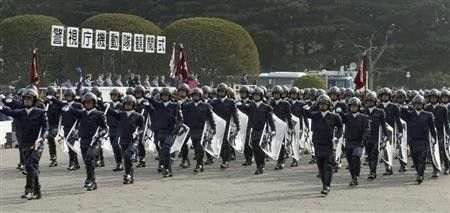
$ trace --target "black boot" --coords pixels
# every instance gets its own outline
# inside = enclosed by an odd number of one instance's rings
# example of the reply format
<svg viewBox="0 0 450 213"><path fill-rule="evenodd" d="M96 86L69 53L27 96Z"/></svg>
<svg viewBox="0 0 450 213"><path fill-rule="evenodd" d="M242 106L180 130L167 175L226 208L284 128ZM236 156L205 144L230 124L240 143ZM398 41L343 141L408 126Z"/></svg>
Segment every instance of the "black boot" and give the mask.
<svg viewBox="0 0 450 213"><path fill-rule="evenodd" d="M330 187L328 186L323 186L323 189L321 190L321 194L328 195L330 191Z"/></svg>
<svg viewBox="0 0 450 213"><path fill-rule="evenodd" d="M121 163L117 163L119 164L116 164L116 167L112 170L115 172L124 170L123 169L123 167Z"/></svg>
<svg viewBox="0 0 450 213"><path fill-rule="evenodd" d="M189 168L190 167L190 163L189 159L186 159L185 161L184 159L180 165L180 167L185 168Z"/></svg>

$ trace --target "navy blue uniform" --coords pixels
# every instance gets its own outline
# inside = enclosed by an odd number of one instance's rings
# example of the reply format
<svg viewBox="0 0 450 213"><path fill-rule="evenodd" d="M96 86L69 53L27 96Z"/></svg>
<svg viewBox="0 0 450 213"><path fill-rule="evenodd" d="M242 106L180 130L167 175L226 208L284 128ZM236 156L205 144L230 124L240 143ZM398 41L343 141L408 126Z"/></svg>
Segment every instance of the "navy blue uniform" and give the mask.
<svg viewBox="0 0 450 213"><path fill-rule="evenodd" d="M248 164L251 164L253 156L253 152L250 146L250 127L248 124L246 131L246 136L244 150L244 156ZM246 108L245 105L248 104L249 104L254 101L250 101L248 97L247 99L239 100L237 103L237 107L238 109L249 117L249 119L248 123L250 123L251 122L250 113Z"/></svg>
<svg viewBox="0 0 450 213"><path fill-rule="evenodd" d="M320 176L324 187L329 187L331 183L332 174L332 170L335 160L335 145L332 138L339 138L342 136L343 126L341 118L339 115L331 112L326 112L323 116L322 112L310 112L309 110L304 114L311 119L311 128L313 133L312 140L314 147L315 151L315 155Z"/></svg>
<svg viewBox="0 0 450 213"><path fill-rule="evenodd" d="M292 129L293 127L292 119L291 114L291 106L288 101L281 100L277 101L273 99L270 103L271 107L273 108L273 112L278 118L287 123L289 129ZM281 148L280 153L278 159L278 165L284 164L285 163L286 149L283 140L283 145Z"/></svg>
<svg viewBox="0 0 450 213"><path fill-rule="evenodd" d="M212 113L212 107L208 104L202 101L197 103L195 102L190 102L185 105L183 114L184 122L190 129L189 135L192 141L195 150L195 154L197 163L197 166L203 166L203 162L204 152L202 145L200 144L204 127L206 121L208 121L211 126L211 128L215 131L216 128Z"/></svg>
<svg viewBox="0 0 450 213"><path fill-rule="evenodd" d="M416 110L410 111L411 110L402 109L401 116L407 123L408 141L414 165L419 176L423 176L424 175L426 156L426 152L429 146L429 135L431 132L431 136L436 139L437 133L436 135L435 127L433 119L433 113L424 111L418 112Z"/></svg>
<svg viewBox="0 0 450 213"><path fill-rule="evenodd" d="M111 115L111 113L107 113L106 117L107 119L107 124L109 128L109 140L113 149L115 162L119 165L122 163L122 159L121 150L118 141L118 134L120 122L119 119L114 116ZM118 112L123 110L123 104L118 101L116 102L111 102L110 105L109 111L114 111Z"/></svg>
<svg viewBox="0 0 450 213"><path fill-rule="evenodd" d="M48 142L50 158L51 161L56 161L56 149L55 138L58 132L59 120L60 120L61 112L60 114L61 109L57 103L55 98L51 98L53 99L46 99L44 102L45 105L48 106L47 112L49 128Z"/></svg>
<svg viewBox="0 0 450 213"><path fill-rule="evenodd" d="M219 116L226 121L225 135L224 136L222 143L221 156L224 164L228 164L230 160L231 156L231 147L228 141L228 134L230 122L231 118L233 118L234 122L237 127L238 131L240 129L238 115L234 100L227 98L216 98L210 102L211 106L213 107L213 111Z"/></svg>
<svg viewBox="0 0 450 213"><path fill-rule="evenodd" d="M0 112L15 119L19 122L22 129L22 136L19 142L20 152L21 150L24 160L25 169L27 172L25 190L25 194L31 193L36 194L40 194L39 173L39 166L40 154L37 154L38 149L42 154L43 144L40 145L39 149L36 147L37 150L34 150L34 145L40 134L41 138L46 138L48 131L48 125L46 113L45 111L37 108L23 109L17 109L13 110L5 108L3 108Z"/></svg>

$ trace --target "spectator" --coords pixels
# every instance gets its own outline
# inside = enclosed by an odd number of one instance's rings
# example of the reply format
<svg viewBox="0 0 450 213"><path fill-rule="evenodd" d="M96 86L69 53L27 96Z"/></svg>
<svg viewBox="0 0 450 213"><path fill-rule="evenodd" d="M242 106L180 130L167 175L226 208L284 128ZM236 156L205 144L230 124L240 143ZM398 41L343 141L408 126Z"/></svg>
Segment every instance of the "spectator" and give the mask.
<svg viewBox="0 0 450 213"><path fill-rule="evenodd" d="M87 74L85 77L85 81L84 79L82 86L86 87L90 87L92 86L91 81L91 76L92 78L91 74Z"/></svg>
<svg viewBox="0 0 450 213"><path fill-rule="evenodd" d="M121 80L121 75L119 74L116 79L114 86L119 87L123 87L123 84Z"/></svg>
<svg viewBox="0 0 450 213"><path fill-rule="evenodd" d="M240 84L243 85L248 85L247 73L244 73L241 79Z"/></svg>
<svg viewBox="0 0 450 213"><path fill-rule="evenodd" d="M152 82L151 83L152 86L154 87L158 87L158 76L154 76L154 78Z"/></svg>
<svg viewBox="0 0 450 213"><path fill-rule="evenodd" d="M104 82L104 86L111 87L113 86L113 83L111 77L111 73L108 73L106 76L106 78Z"/></svg>
<svg viewBox="0 0 450 213"><path fill-rule="evenodd" d="M158 85L161 87L167 87L167 83L165 82L165 78L162 74L162 76L160 76L160 78L158 82Z"/></svg>

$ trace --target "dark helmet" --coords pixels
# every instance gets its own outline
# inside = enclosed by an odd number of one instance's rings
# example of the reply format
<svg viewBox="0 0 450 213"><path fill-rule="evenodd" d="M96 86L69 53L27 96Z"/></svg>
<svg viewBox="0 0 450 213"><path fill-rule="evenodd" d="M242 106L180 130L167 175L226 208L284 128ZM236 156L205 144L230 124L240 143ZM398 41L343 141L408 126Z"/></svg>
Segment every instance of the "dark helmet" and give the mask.
<svg viewBox="0 0 450 213"><path fill-rule="evenodd" d="M141 85L139 85L135 87L134 90L134 94L136 94L140 92L141 92L143 96L145 93L145 88Z"/></svg>
<svg viewBox="0 0 450 213"><path fill-rule="evenodd" d="M366 101L372 101L376 102L377 100L377 94L376 96L375 92L368 92L366 95Z"/></svg>
<svg viewBox="0 0 450 213"><path fill-rule="evenodd" d="M340 89L336 86L334 86L330 88L329 89L327 92L328 95L334 94L339 96L340 94Z"/></svg>
<svg viewBox="0 0 450 213"><path fill-rule="evenodd" d="M118 89L117 88L113 88L110 92L110 96L115 95L116 95L120 98L122 96L122 92Z"/></svg>
<svg viewBox="0 0 450 213"><path fill-rule="evenodd" d="M82 93L83 95L91 91L87 88L84 88L82 91Z"/></svg>
<svg viewBox="0 0 450 213"><path fill-rule="evenodd" d="M289 90L289 94L293 94L292 93L299 95L297 94L300 94L300 90L296 87L295 86L293 87Z"/></svg>
<svg viewBox="0 0 450 213"><path fill-rule="evenodd" d="M255 88L253 92L253 96L260 95L262 97L264 97L264 90L262 88L258 87L259 88Z"/></svg>
<svg viewBox="0 0 450 213"><path fill-rule="evenodd" d="M355 91L349 88L347 88L346 90L345 88L344 95L346 97L354 97L355 93L353 92Z"/></svg>
<svg viewBox="0 0 450 213"><path fill-rule="evenodd" d="M163 88L162 88L160 92L160 96L166 95L169 96L169 99L172 95L172 93L170 89L171 88L165 87Z"/></svg>
<svg viewBox="0 0 450 213"><path fill-rule="evenodd" d="M384 94L388 94L390 97L392 94L392 90L387 87L385 87L380 90L380 94L378 95L382 96Z"/></svg>
<svg viewBox="0 0 450 213"><path fill-rule="evenodd" d="M450 97L450 91L446 89L443 89L441 92L441 97L445 97L443 96L447 97Z"/></svg>
<svg viewBox="0 0 450 213"><path fill-rule="evenodd" d="M424 97L420 95L417 95L413 98L412 103L414 104L418 103L425 104L425 99Z"/></svg>
<svg viewBox="0 0 450 213"><path fill-rule="evenodd" d="M264 86L260 86L260 87L263 91L263 93L264 91L263 96L267 95L268 91L268 89Z"/></svg>
<svg viewBox="0 0 450 213"><path fill-rule="evenodd" d="M283 90L283 93L287 94L289 91L289 87L285 86L282 86Z"/></svg>
<svg viewBox="0 0 450 213"><path fill-rule="evenodd" d="M201 99L203 95L203 91L199 88L194 88L191 92L191 96L195 94L199 95Z"/></svg>
<svg viewBox="0 0 450 213"><path fill-rule="evenodd" d="M180 85L179 84L178 91L184 91L188 93L190 89L189 85L185 83L184 83Z"/></svg>
<svg viewBox="0 0 450 213"><path fill-rule="evenodd" d="M309 93L308 93L310 98L313 99L315 99L317 91L317 89L313 88L312 87L309 91Z"/></svg>
<svg viewBox="0 0 450 213"><path fill-rule="evenodd" d="M33 89L29 88L25 90L21 96L24 98L27 97L34 98L32 99L37 100L38 95L37 91L36 91Z"/></svg>
<svg viewBox="0 0 450 213"><path fill-rule="evenodd" d="M17 91L17 95L19 96L23 96L21 95L27 90L25 88L21 88Z"/></svg>
<svg viewBox="0 0 450 213"><path fill-rule="evenodd" d="M97 102L97 97L94 93L90 92L87 92L87 93L83 95L82 102L85 103L87 101L94 101L94 106Z"/></svg>
<svg viewBox="0 0 450 213"><path fill-rule="evenodd" d="M322 89L318 89L316 93L316 97L320 97L318 96L325 95L326 94L325 90Z"/></svg>
<svg viewBox="0 0 450 213"><path fill-rule="evenodd" d="M216 89L217 93L222 92L227 92L228 88L228 86L224 83L220 83L217 87Z"/></svg>
<svg viewBox="0 0 450 213"><path fill-rule="evenodd" d="M34 85L28 85L28 87L27 85L25 89L32 89L36 91L37 92L38 92L38 88Z"/></svg>
<svg viewBox="0 0 450 213"><path fill-rule="evenodd" d="M354 105L361 106L361 102L359 98L355 97L353 97L349 99L348 104L349 106Z"/></svg>
<svg viewBox="0 0 450 213"><path fill-rule="evenodd" d="M75 97L76 95L76 94L75 90L71 88L68 88L64 90L64 96L70 96Z"/></svg>
<svg viewBox="0 0 450 213"><path fill-rule="evenodd" d="M96 86L95 86L91 88L91 92L95 94L96 96L101 97L101 93L100 89Z"/></svg>
<svg viewBox="0 0 450 213"><path fill-rule="evenodd" d="M331 100L329 96L325 94L320 95L317 99L317 101L320 105L320 103L324 103L330 106L332 101Z"/></svg>
<svg viewBox="0 0 450 213"><path fill-rule="evenodd" d="M126 90L126 95L133 95L134 93L134 88L130 87L129 86Z"/></svg>
<svg viewBox="0 0 450 213"><path fill-rule="evenodd" d="M407 94L405 90L401 89L399 90L397 90L395 95L396 99L397 97L401 97L406 98L407 96Z"/></svg>
<svg viewBox="0 0 450 213"><path fill-rule="evenodd" d="M277 85L277 87L276 85L273 89L272 87L271 93L272 91L272 95L278 93L279 94L283 93L283 88L282 87Z"/></svg>
<svg viewBox="0 0 450 213"><path fill-rule="evenodd" d="M160 92L158 88L154 88L151 93L153 97L154 96L158 94L160 93L158 92Z"/></svg>
<svg viewBox="0 0 450 213"><path fill-rule="evenodd" d="M440 95L440 91L436 89L432 89L431 91L430 89L429 96L434 96L438 98L439 98L441 94Z"/></svg>
<svg viewBox="0 0 450 213"><path fill-rule="evenodd" d="M244 93L249 94L250 90L248 86L243 86L239 88L239 93Z"/></svg>
<svg viewBox="0 0 450 213"><path fill-rule="evenodd" d="M210 87L206 85L205 85L201 87L202 92L205 94L210 94L212 91Z"/></svg>
<svg viewBox="0 0 450 213"><path fill-rule="evenodd" d="M57 92L57 89L53 86L49 86L46 90L46 96L50 95L55 96Z"/></svg>
<svg viewBox="0 0 450 213"><path fill-rule="evenodd" d="M131 95L126 95L123 99L123 104L130 103L130 102L134 104L134 106L135 106L137 102L135 97Z"/></svg>

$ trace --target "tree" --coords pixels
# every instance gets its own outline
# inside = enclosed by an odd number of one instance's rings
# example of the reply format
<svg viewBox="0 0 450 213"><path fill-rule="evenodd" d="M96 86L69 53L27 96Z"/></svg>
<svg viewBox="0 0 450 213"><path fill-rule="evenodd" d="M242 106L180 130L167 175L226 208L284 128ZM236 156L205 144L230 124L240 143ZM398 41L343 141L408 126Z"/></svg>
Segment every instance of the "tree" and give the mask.
<svg viewBox="0 0 450 213"><path fill-rule="evenodd" d="M164 28L164 33L167 37L169 43L175 42L184 44L189 71L196 73L199 78L202 82L208 82L212 80L222 81L228 75L240 75L244 73L258 75L260 71L260 63L256 46L249 34L240 26L236 24L222 19L212 18L190 18L178 20Z"/></svg>
<svg viewBox="0 0 450 213"><path fill-rule="evenodd" d="M323 89L327 89L327 86L325 81L318 76L316 75L307 75L303 76L294 81L293 87L294 86L295 86L299 88L312 88Z"/></svg>
<svg viewBox="0 0 450 213"><path fill-rule="evenodd" d="M161 74L162 71L158 69L160 61L164 58L160 54L152 53L139 53L108 50L84 49L76 49L72 51L76 51L78 56L77 64L73 64L73 67L79 66L87 73L102 74L111 72L117 75L120 74L125 74L129 70L134 73L147 74ZM100 30L124 32L137 33L148 35L158 35L161 33L161 29L153 23L140 17L134 15L114 13L105 13L90 17L81 24L81 27Z"/></svg>
<svg viewBox="0 0 450 213"><path fill-rule="evenodd" d="M5 84L11 81L20 82L21 85L28 83L28 77L31 65L32 55L33 50L37 47L40 58L40 69L41 83L47 83L41 81L55 78L57 71L61 69L61 64L59 60L60 55L63 54L63 49L50 46L51 25L63 25L59 20L53 17L38 15L21 15L4 19L0 24L0 46L3 46L0 50L0 58L4 59L4 67L1 74L0 82Z"/></svg>

